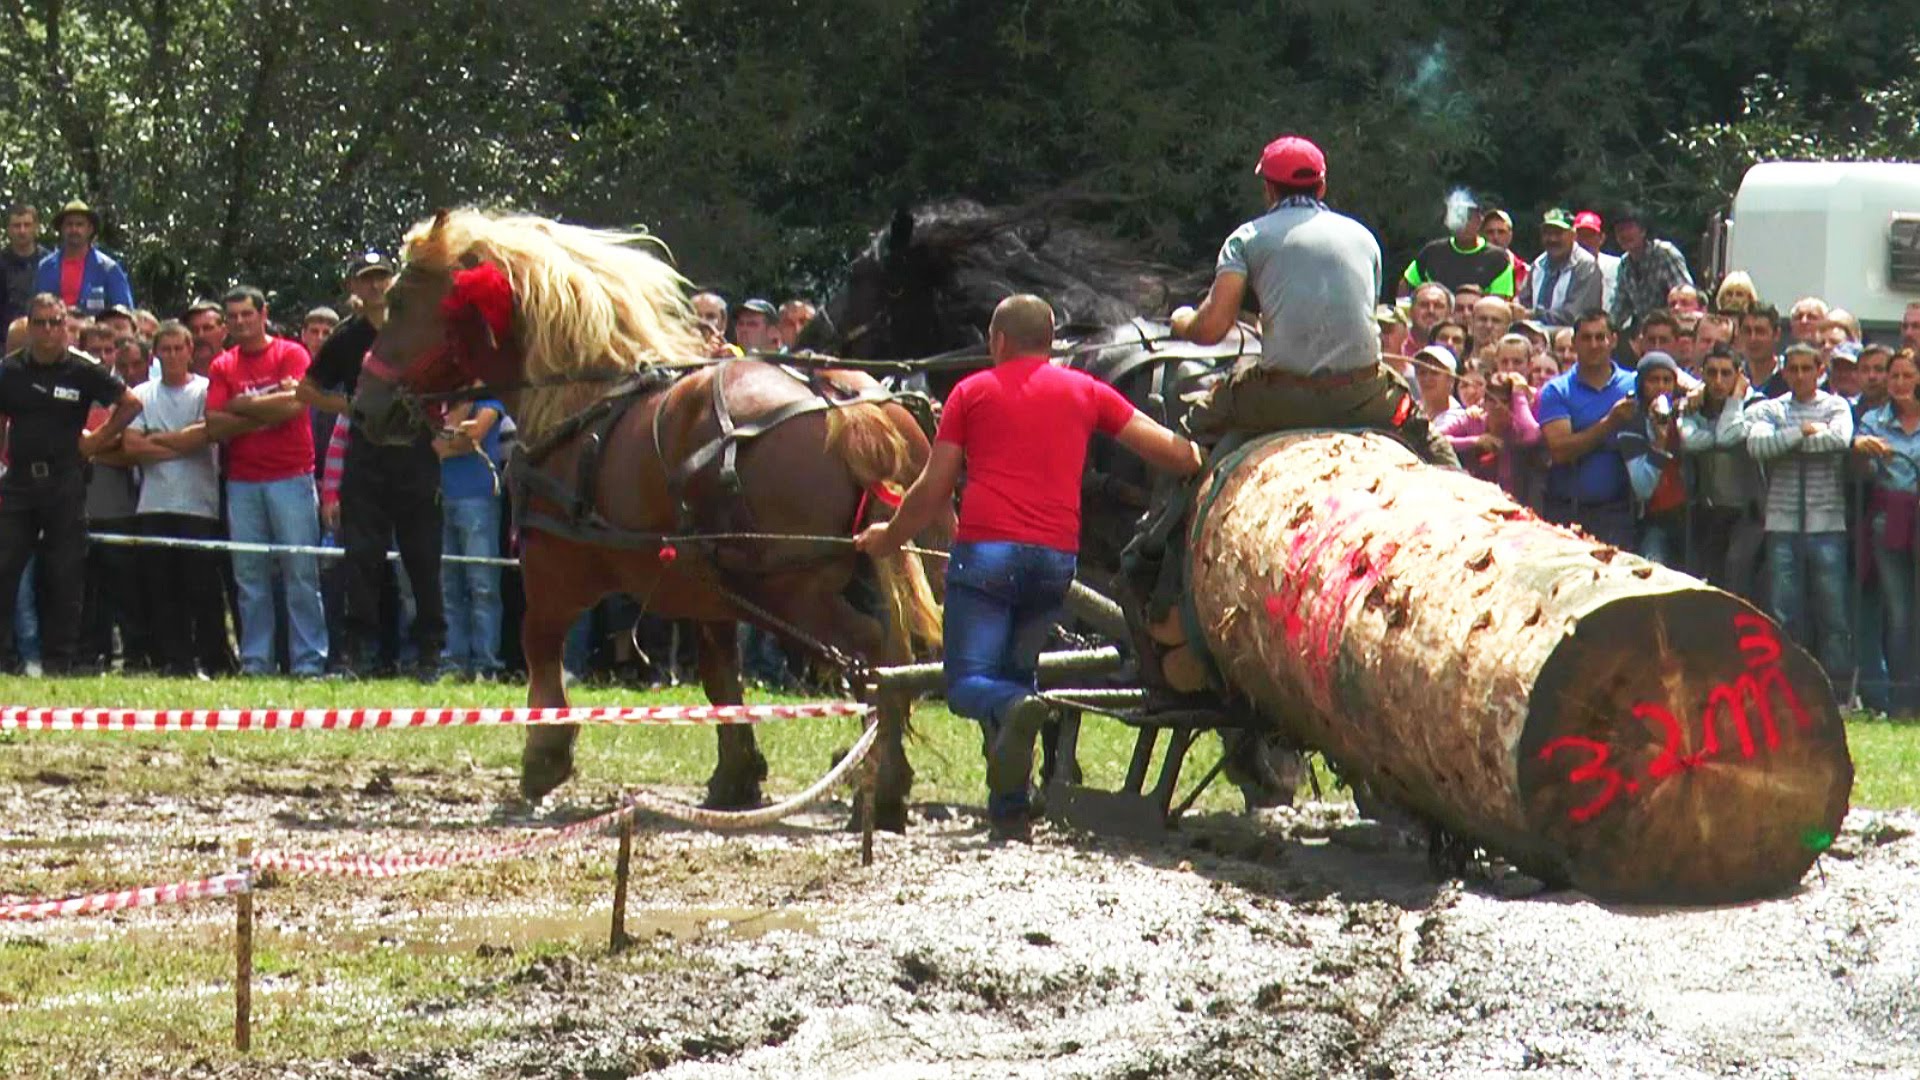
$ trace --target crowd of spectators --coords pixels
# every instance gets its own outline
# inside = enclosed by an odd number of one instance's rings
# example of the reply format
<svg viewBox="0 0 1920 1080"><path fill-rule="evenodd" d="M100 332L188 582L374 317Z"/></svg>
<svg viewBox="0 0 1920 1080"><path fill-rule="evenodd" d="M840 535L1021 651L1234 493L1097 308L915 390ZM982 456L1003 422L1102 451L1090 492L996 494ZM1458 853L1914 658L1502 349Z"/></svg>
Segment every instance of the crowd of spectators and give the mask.
<svg viewBox="0 0 1920 1080"><path fill-rule="evenodd" d="M95 245L99 216L77 201L43 224L32 206L9 207L0 270L7 341L0 410L10 422L6 472L0 476L0 595L16 598L0 625L0 661L22 670L147 670L176 674L360 675L391 670L489 679L518 664L517 597L496 566L441 557L511 554L513 527L497 470L515 434L502 404L487 399L457 408L437 435L387 458L354 443L345 413L362 358L382 320L395 267L377 252L348 263L340 302L278 325L261 291L242 285L164 320L138 307L123 268ZM1455 205L1447 234L1424 246L1400 278L1398 302L1379 307L1381 341L1466 469L1548 518L1715 583L1766 608L1868 707L1904 714L1920 710L1920 637L1914 632L1920 495L1920 300L1908 306L1897 340L1868 343L1838 297L1764 298L1738 269L1703 290L1678 249L1629 211L1611 221L1618 254L1606 250L1607 224L1595 211L1548 210L1537 223L1538 254L1526 259L1508 213ZM567 669L579 676L624 664L636 679L673 678L690 639L615 597L585 615L567 643ZM714 356L778 352L798 337L814 307L700 293L691 299ZM274 553L86 543L86 533L288 546ZM792 680L786 659L768 636L743 634L749 675L773 684ZM83 436L69 447L43 447L46 408L87 409ZM348 559L323 558L310 551L345 544Z"/></svg>
<svg viewBox="0 0 1920 1080"><path fill-rule="evenodd" d="M1468 470L1547 518L1740 594L1768 611L1817 657L1844 698L1856 692L1865 707L1905 715L1920 711L1920 661L1914 625L1920 491L1919 300L1908 304L1896 337L1868 343L1858 319L1827 297L1765 298L1739 269L1703 290L1676 245L1651 235L1637 213L1614 215L1615 256L1603 250L1608 224L1594 211L1549 210L1538 220L1538 255L1528 261L1513 250L1512 218L1499 210L1450 219L1450 234L1425 246L1401 278L1399 302L1379 308L1382 350L1418 387L1425 410Z"/></svg>
<svg viewBox="0 0 1920 1080"><path fill-rule="evenodd" d="M518 668L518 588L506 588L499 557L513 552L512 512L498 477L515 432L501 402L485 399L452 407L439 430L412 447L355 446L348 415L359 367L384 317L396 267L378 251L356 255L346 265L340 302L279 321L261 290L242 284L166 319L139 307L124 269L94 243L101 221L90 207L74 201L45 223L30 204L9 206L0 269L0 325L8 332L0 372L0 411L7 433L0 494L0 666L31 674L124 671L210 678L237 674L335 678L406 671L427 682L449 677L491 679ZM583 616L567 644L567 667L575 677L612 673L647 682L676 677L681 635L622 600L611 598ZM750 299L734 307L710 291L694 299L715 355L780 351L814 317L811 303ZM750 672L771 683L791 680L784 655L761 635L748 636ZM168 541L237 541L232 550L164 545ZM148 543L88 541L103 535L135 537Z"/></svg>

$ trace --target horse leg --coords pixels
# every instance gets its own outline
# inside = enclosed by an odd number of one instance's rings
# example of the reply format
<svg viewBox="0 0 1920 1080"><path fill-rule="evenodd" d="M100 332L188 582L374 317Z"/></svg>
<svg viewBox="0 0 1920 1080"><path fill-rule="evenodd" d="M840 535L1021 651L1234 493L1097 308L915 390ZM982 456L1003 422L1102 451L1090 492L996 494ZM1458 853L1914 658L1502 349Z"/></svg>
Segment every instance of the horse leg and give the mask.
<svg viewBox="0 0 1920 1080"><path fill-rule="evenodd" d="M757 748L753 728L748 725L724 725L717 727L718 757L715 769L708 782L705 806L717 809L747 809L762 804L761 784L767 774L767 762ZM698 671L707 697L713 705L738 705L744 703L736 624L732 622L701 622L699 629Z"/></svg>
<svg viewBox="0 0 1920 1080"><path fill-rule="evenodd" d="M570 604L530 602L522 627L522 644L529 671L528 707L566 708L568 704L564 683L563 654L565 637L578 613ZM529 801L537 801L569 778L573 768L573 746L578 734L578 725L537 725L528 727L522 757L521 793Z"/></svg>
<svg viewBox="0 0 1920 1080"><path fill-rule="evenodd" d="M776 614L854 656L881 657L884 662L903 663L911 657L885 655L885 628L881 621L860 611L848 600L842 587L831 587L816 581L781 592L781 599L769 605ZM912 706L912 694L884 691L875 703L878 733L873 751L875 772L874 817L876 828L904 833L907 823L907 802L915 773L903 748ZM861 824L857 802L851 825L857 828Z"/></svg>

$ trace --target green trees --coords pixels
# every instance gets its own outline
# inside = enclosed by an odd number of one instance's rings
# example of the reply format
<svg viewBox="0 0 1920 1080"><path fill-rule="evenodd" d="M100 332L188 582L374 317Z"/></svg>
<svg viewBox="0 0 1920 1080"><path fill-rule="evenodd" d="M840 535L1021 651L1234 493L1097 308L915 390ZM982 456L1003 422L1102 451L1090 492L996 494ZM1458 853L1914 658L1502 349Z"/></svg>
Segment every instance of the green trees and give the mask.
<svg viewBox="0 0 1920 1080"><path fill-rule="evenodd" d="M1289 129L1317 138L1330 155L1334 202L1374 225L1396 261L1437 230L1442 193L1464 183L1526 217L1553 203L1647 203L1667 233L1688 241L1752 160L1781 156L1915 155L1920 0L1575 4L1560 0L1493 0L1477 6L1302 0L1200 6L1171 0L658 0L435 0L296 4L289 0L0 0L0 132L0 186L46 207L80 194L111 210L106 245L129 256L141 294L164 307L241 276L301 300L333 295L340 257L367 243L391 245L405 225L440 203L501 203L612 225L647 223L668 238L692 275L742 291L816 290L895 205L959 193L995 203L1064 187L1100 195L1100 222L1164 261L1205 263L1224 232L1258 205L1251 164L1265 139Z"/></svg>

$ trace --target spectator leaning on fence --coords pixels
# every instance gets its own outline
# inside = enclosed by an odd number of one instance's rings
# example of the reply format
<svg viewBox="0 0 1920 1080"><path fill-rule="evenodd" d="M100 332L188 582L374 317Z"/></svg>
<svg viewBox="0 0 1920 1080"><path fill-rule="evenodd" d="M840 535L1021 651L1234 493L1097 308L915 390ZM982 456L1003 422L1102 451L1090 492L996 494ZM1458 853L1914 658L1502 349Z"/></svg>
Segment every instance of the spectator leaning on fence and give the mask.
<svg viewBox="0 0 1920 1080"><path fill-rule="evenodd" d="M85 667L111 671L117 628L123 670L130 672L152 671L156 666L146 594L139 581L136 550L122 544L89 544L79 657ZM140 485L138 462L126 454L118 438L99 445L87 458L90 466L85 509L90 533L124 535L133 532ZM146 381L147 364L119 364L122 351L118 338L109 341L106 366L137 394L138 386ZM89 416L90 427L104 423L108 410L97 406ZM112 336L113 327L97 322L89 330L105 329Z"/></svg>
<svg viewBox="0 0 1920 1080"><path fill-rule="evenodd" d="M223 313L234 345L214 360L208 376L207 427L213 437L227 445L229 533L234 542L306 546L318 545L319 529L311 425L294 388L310 366L306 351L295 341L270 336L265 295L251 286L240 286L223 296ZM263 676L273 671L275 618L272 568L277 562L284 587L292 674L317 678L324 672L328 651L316 556L310 554L234 552L231 559L238 592L242 673Z"/></svg>
<svg viewBox="0 0 1920 1080"><path fill-rule="evenodd" d="M1749 415L1748 447L1755 459L1767 465L1768 479L1765 520L1770 602L1776 620L1813 651L1837 683L1849 674L1851 660L1847 626L1847 555L1844 489L1844 454L1852 445L1853 419L1846 401L1819 388L1821 365L1818 349L1797 343L1787 350L1783 369L1790 392L1753 406Z"/></svg>
<svg viewBox="0 0 1920 1080"><path fill-rule="evenodd" d="M85 203L77 200L66 204L54 218L53 225L60 238L61 249L48 255L40 263L36 272L35 291L58 295L69 308L92 316L101 314L114 305L122 305L130 310L136 305L126 274L119 263L96 248L94 242L100 227L100 216Z"/></svg>
<svg viewBox="0 0 1920 1080"><path fill-rule="evenodd" d="M1678 423L1678 409L1674 403L1680 373L1676 362L1665 352L1653 350L1640 357L1635 374L1635 393L1638 409L1635 419L1621 431L1618 442L1630 476L1638 525L1637 553L1650 560L1683 570L1685 519L1689 509L1686 483L1682 468L1682 439Z"/></svg>
<svg viewBox="0 0 1920 1080"><path fill-rule="evenodd" d="M445 421L451 434L435 439L434 448L440 459L445 522L443 554L494 559L499 555L500 507L497 466L501 457L501 423L506 411L503 403L490 398L452 406ZM501 618L500 573L498 566L442 562L442 576L447 628L445 666L449 673L468 678L491 680L502 672L499 650Z"/></svg>
<svg viewBox="0 0 1920 1080"><path fill-rule="evenodd" d="M1596 310L1579 317L1574 330L1575 368L1549 382L1541 392L1536 415L1553 464L1547 480L1545 516L1558 524L1577 525L1602 542L1631 551L1635 532L1627 472L1614 436L1635 417L1634 375L1617 367L1610 357L1617 340L1607 314Z"/></svg>
<svg viewBox="0 0 1920 1080"><path fill-rule="evenodd" d="M116 375L70 347L65 305L55 294L41 293L29 300L29 344L0 362L0 413L7 421L8 469L0 481L0 614L0 656L14 652L13 604L27 560L37 555L45 584L39 610L45 671L54 675L74 670L79 635L87 541L85 517L83 456L113 441L141 409L141 403ZM112 414L92 431L85 430L91 405L111 406Z"/></svg>
<svg viewBox="0 0 1920 1080"><path fill-rule="evenodd" d="M213 540L221 538L219 478L214 449L208 438L205 421L208 379L192 372L193 335L181 322L167 321L158 327L153 338L162 376L134 388L145 408L124 437L123 450L142 466L143 476L134 530L145 537ZM153 547L141 550L140 573L158 631L153 644L161 670L169 675L219 677L237 669L228 638L224 597L217 551Z"/></svg>
<svg viewBox="0 0 1920 1080"><path fill-rule="evenodd" d="M1873 478L1866 509L1865 528L1877 576L1877 591L1883 612L1886 667L1891 683L1887 712L1910 716L1920 702L1913 634L1915 595L1917 509L1920 505L1920 400L1915 395L1920 382L1920 363L1911 351L1904 351L1890 361L1887 378L1889 400L1861 416L1853 447Z"/></svg>
<svg viewBox="0 0 1920 1080"><path fill-rule="evenodd" d="M1765 399L1749 385L1740 361L1722 346L1709 354L1702 362L1703 383L1688 394L1681 406L1680 426L1684 451L1693 463L1695 549L1692 570L1719 587L1751 600L1759 598L1753 586L1764 535L1762 509L1765 493L1764 478L1746 446L1749 407Z"/></svg>

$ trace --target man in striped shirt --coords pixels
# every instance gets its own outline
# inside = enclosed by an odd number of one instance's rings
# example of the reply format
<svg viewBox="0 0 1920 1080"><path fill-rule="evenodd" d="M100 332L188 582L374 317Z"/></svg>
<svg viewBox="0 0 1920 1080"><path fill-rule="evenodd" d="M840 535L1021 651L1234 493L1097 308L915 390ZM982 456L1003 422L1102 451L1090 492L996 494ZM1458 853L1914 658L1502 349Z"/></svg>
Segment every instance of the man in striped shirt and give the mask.
<svg viewBox="0 0 1920 1080"><path fill-rule="evenodd" d="M1823 367L1819 350L1798 342L1787 350L1783 371L1790 392L1753 406L1748 412L1747 446L1752 457L1767 467L1765 530L1773 618L1813 650L1836 683L1848 672L1851 660L1846 617L1847 571L1844 470L1853 435L1853 414L1846 400L1818 388Z"/></svg>

